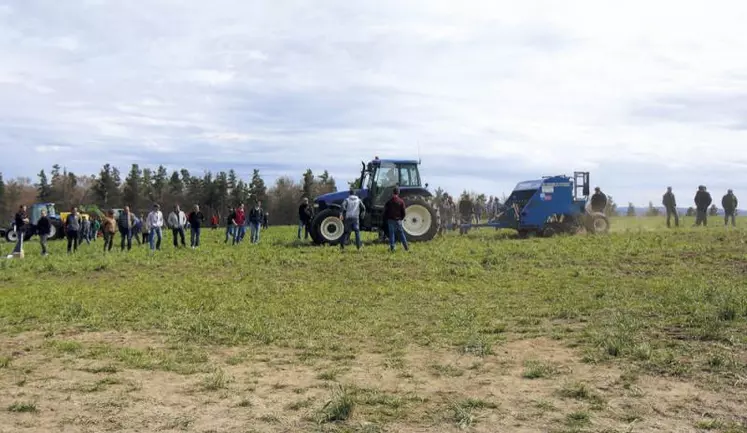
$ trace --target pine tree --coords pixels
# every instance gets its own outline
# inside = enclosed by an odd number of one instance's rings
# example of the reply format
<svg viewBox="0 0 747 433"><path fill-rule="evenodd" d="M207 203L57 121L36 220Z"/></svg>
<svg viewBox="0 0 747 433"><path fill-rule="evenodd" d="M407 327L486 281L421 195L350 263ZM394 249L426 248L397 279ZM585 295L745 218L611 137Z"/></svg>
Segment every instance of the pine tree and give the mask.
<svg viewBox="0 0 747 433"><path fill-rule="evenodd" d="M142 170L141 187L141 197L142 201L139 207L141 209L147 209L151 207L155 202L153 191L153 171L149 168L145 168Z"/></svg>
<svg viewBox="0 0 747 433"><path fill-rule="evenodd" d="M102 205L106 208L115 207L119 204L119 191L120 185L119 172L116 168L112 168L110 164L106 163L102 168L98 177L94 180L92 188L93 196L98 205Z"/></svg>
<svg viewBox="0 0 747 433"><path fill-rule="evenodd" d="M652 217L659 216L660 212L660 210L653 205L653 202L649 202L649 206L646 215Z"/></svg>
<svg viewBox="0 0 747 433"><path fill-rule="evenodd" d="M160 164L153 178L152 184L153 198L155 202L160 203L163 201L166 190L168 174L166 168L161 165Z"/></svg>
<svg viewBox="0 0 747 433"><path fill-rule="evenodd" d="M184 191L184 184L180 176L179 172L175 171L174 170L169 181L168 187L170 198L170 203L172 204L181 201Z"/></svg>
<svg viewBox="0 0 747 433"><path fill-rule="evenodd" d="M39 201L44 202L48 202L52 196L52 189L46 174L44 170L41 170L38 175L39 179L39 183L37 185L37 196Z"/></svg>
<svg viewBox="0 0 747 433"><path fill-rule="evenodd" d="M307 169L304 173L302 177L302 186L303 196L310 199L314 196L315 182L314 175L311 169Z"/></svg>
<svg viewBox="0 0 747 433"><path fill-rule="evenodd" d="M141 171L138 164L132 164L131 170L125 180L123 191L124 206L130 206L134 212L138 212L142 201L141 190L142 181L141 176Z"/></svg>
<svg viewBox="0 0 747 433"><path fill-rule="evenodd" d="M635 217L636 215L636 210L634 205L632 204L634 203L629 203L626 215L629 217Z"/></svg>
<svg viewBox="0 0 747 433"><path fill-rule="evenodd" d="M221 171L217 176L215 180L215 191L217 198L216 209L215 207L214 211L219 214L225 211L228 205L229 201L229 178L225 171Z"/></svg>
<svg viewBox="0 0 747 433"><path fill-rule="evenodd" d="M267 200L267 188L264 181L261 176L259 170L254 169L251 181L249 185L249 195L252 200L258 200L264 202Z"/></svg>
<svg viewBox="0 0 747 433"><path fill-rule="evenodd" d="M234 169L230 169L228 175L227 182L229 193L235 188L236 188L238 178Z"/></svg>
<svg viewBox="0 0 747 433"><path fill-rule="evenodd" d="M709 212L709 216L717 216L718 214L718 207L714 204L710 207Z"/></svg>

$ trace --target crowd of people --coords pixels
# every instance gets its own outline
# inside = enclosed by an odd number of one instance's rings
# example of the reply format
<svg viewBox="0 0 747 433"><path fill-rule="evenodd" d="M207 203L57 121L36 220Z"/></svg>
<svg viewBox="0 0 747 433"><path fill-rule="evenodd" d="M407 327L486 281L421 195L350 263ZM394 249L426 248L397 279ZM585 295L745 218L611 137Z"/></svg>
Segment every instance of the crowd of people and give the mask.
<svg viewBox="0 0 747 433"><path fill-rule="evenodd" d="M110 209L102 217L82 215L74 207L63 222L68 254L75 253L82 243L90 244L96 241L100 233L103 240L103 249L106 253L112 250L117 232L120 236L120 251L131 250L133 238L139 244L148 244L152 252L161 250L164 229L171 229L174 248L186 247L186 231L190 230L190 249L199 248L202 228L206 219L197 204L187 215L177 204L165 219L159 204L155 204L147 216L142 214L138 218L127 206L117 215ZM486 204L477 203L464 193L457 204L449 193L444 193L435 204L439 234L473 222L479 224L484 216L489 221L500 215L505 209L497 197L490 197ZM256 201L247 214L243 203L235 208L230 208L226 220L225 243L240 244L244 239L248 225L252 244L259 243L261 230L268 227L269 214L263 210L261 202ZM391 251L395 250L396 243L400 242L406 252L409 247L404 231L405 203L399 195L399 188L395 188L392 196L386 203L384 209L385 229ZM361 249L360 221L367 211L363 202L351 188L348 198L343 201L339 218L343 221L344 231L339 247L343 250L354 233L356 248ZM706 226L709 212L713 200L706 187L701 185L695 195L695 226ZM298 209L299 220L297 239L309 239L313 212L308 200L304 197ZM42 255L48 255L48 239L52 231L52 221L43 209L35 230L40 242ZM671 219L677 228L680 222L676 198L669 186L661 201L666 213L666 225L671 228ZM721 204L724 212L724 224L735 226L738 200L730 188L722 198ZM24 227L29 224L26 206L21 206L15 216L14 227L19 235L14 254L22 253ZM605 212L608 205L608 197L597 187L589 202L592 212ZM211 228L217 229L219 221L217 215L213 215L210 220Z"/></svg>

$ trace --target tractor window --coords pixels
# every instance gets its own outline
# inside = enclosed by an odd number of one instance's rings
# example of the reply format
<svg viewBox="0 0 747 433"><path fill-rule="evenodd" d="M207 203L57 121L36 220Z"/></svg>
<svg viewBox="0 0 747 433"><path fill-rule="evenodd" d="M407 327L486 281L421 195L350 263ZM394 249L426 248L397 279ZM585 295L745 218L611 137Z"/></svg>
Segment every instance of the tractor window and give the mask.
<svg viewBox="0 0 747 433"><path fill-rule="evenodd" d="M397 185L398 181L398 175L396 167L392 164L383 164L383 162L376 172L375 181L377 188L381 189L393 187Z"/></svg>
<svg viewBox="0 0 747 433"><path fill-rule="evenodd" d="M409 187L416 187L420 186L420 182L418 170L416 166L402 166L399 168L400 180L400 186Z"/></svg>

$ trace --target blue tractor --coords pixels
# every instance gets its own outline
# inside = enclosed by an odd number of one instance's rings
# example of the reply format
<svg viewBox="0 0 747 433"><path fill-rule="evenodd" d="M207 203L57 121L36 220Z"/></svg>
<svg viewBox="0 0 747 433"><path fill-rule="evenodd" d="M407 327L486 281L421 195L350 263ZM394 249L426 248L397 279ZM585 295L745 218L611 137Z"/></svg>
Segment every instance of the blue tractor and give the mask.
<svg viewBox="0 0 747 433"><path fill-rule="evenodd" d="M585 230L590 233L606 233L609 229L609 221L604 213L590 211L587 206L590 193L589 172L575 172L573 178L564 175L543 177L542 179L531 180L518 183L496 217L483 225L461 224L463 233L474 227L488 227L514 229L523 237L530 235L536 235L547 237L562 233L574 234L581 230Z"/></svg>
<svg viewBox="0 0 747 433"><path fill-rule="evenodd" d="M361 176L357 181L356 194L363 202L367 210L361 219L360 227L362 231L386 233L385 223L383 215L385 203L391 198L393 189L398 186L400 190L400 195L406 206L406 216L403 222L404 230L408 241L428 241L434 238L438 230L435 210L428 201L433 195L421 183L418 161L406 160L387 160L376 158L367 164L362 162ZM340 243L344 230L343 222L339 219L342 203L349 195L348 190L326 194L316 197L313 203L315 214L311 224L310 235L317 245L326 244L335 245Z"/></svg>
<svg viewBox="0 0 747 433"><path fill-rule="evenodd" d="M49 239L55 239L64 237L63 224L60 215L56 212L55 203L37 203L32 205L28 209L29 219L29 223L24 230L24 241L29 240L33 235L37 234L37 224L41 216L41 211L45 210L51 223ZM4 236L8 242L16 243L18 234L12 224L4 232Z"/></svg>

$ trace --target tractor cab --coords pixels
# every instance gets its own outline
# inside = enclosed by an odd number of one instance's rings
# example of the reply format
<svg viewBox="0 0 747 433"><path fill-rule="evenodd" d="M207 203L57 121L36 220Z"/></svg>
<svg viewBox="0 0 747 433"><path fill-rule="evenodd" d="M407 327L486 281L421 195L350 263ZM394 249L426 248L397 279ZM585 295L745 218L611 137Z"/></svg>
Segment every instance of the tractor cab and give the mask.
<svg viewBox="0 0 747 433"><path fill-rule="evenodd" d="M41 217L41 211L46 210L48 218L52 220L60 218L56 211L55 204L53 203L36 203L31 206L29 218L30 224L35 227Z"/></svg>
<svg viewBox="0 0 747 433"><path fill-rule="evenodd" d="M364 226L381 227L384 223L383 218L384 206L391 197L395 187L399 187L401 196L417 190L422 190L420 175L417 161L403 160L381 160L377 157L367 164L362 163L361 177L358 182L360 189L356 192L362 200L367 210L364 221Z"/></svg>

